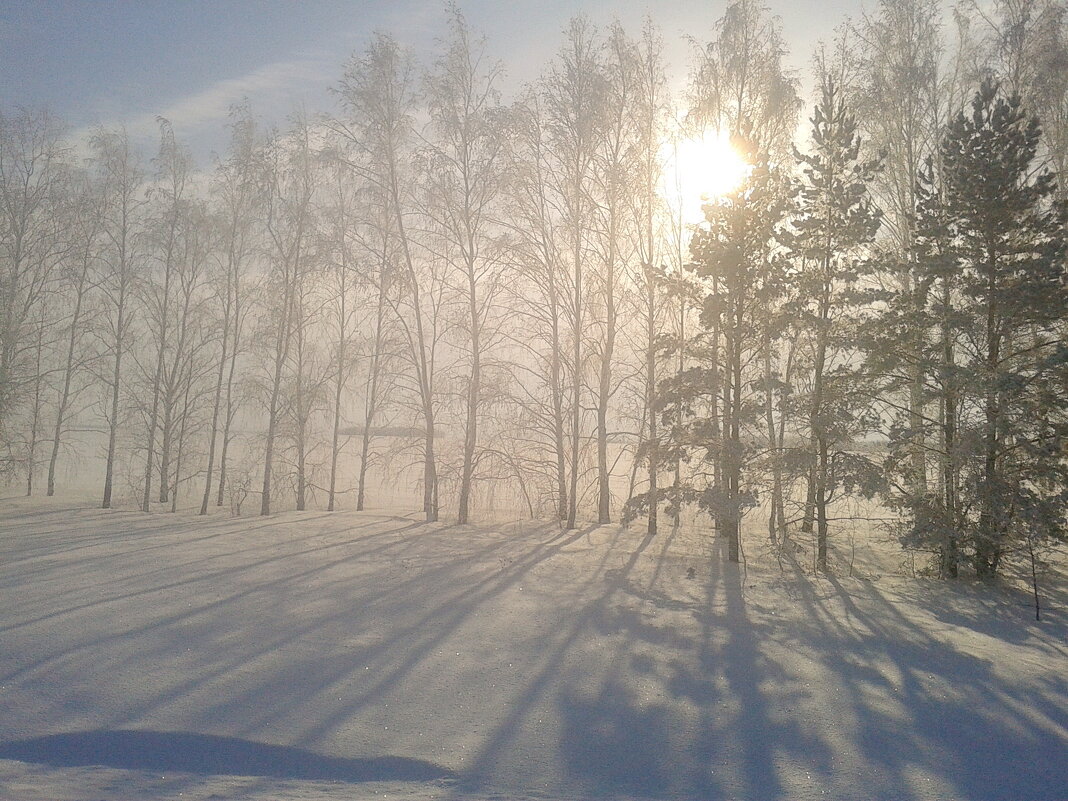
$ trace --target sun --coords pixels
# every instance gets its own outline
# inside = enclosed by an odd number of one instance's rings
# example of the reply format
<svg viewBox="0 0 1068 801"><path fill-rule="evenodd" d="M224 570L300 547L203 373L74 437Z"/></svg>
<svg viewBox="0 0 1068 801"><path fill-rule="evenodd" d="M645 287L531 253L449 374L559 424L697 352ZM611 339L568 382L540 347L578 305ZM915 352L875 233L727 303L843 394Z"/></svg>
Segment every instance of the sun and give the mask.
<svg viewBox="0 0 1068 801"><path fill-rule="evenodd" d="M668 141L662 150L664 167L661 190L664 198L675 213L679 215L684 223L696 224L704 220L702 204L730 192L739 186L748 173L751 167L732 144L727 132L710 132L702 136Z"/></svg>

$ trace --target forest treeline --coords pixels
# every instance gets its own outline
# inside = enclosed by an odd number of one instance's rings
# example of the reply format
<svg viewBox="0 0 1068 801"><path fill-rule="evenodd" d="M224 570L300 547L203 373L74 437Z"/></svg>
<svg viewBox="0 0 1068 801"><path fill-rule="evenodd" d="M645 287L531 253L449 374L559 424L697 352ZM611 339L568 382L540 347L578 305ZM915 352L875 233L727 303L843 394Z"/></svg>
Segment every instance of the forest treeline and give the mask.
<svg viewBox="0 0 1068 801"><path fill-rule="evenodd" d="M1062 177L1068 152L1068 33L1065 0L964 1L946 18L935 0L889 0L832 32L812 60L813 97L805 104L778 20L756 0L736 0L694 49L687 85L673 93L654 19L636 33L573 18L540 78L505 102L498 89L502 72L454 6L437 53L422 64L389 34L378 34L342 69L334 111L265 130L246 102L231 109L229 150L203 169L162 118L158 150L146 158L122 130L99 129L78 142L43 110L4 109L0 121L0 457L4 476L30 493L60 494L65 465L102 461L101 503L136 502L145 512L185 504L257 508L365 508L378 488L417 468L424 518L471 520L494 494L571 528L583 521L641 520L651 534L690 507L704 511L738 560L743 516L765 514L770 542L811 535L818 569L830 569L828 545L849 498L872 498L892 510L903 546L928 554L939 575L995 575L1011 553L1033 553L1064 537L1067 507L1066 220ZM678 196L680 143L725 134L748 165L740 184L705 203L703 223L687 222Z"/></svg>

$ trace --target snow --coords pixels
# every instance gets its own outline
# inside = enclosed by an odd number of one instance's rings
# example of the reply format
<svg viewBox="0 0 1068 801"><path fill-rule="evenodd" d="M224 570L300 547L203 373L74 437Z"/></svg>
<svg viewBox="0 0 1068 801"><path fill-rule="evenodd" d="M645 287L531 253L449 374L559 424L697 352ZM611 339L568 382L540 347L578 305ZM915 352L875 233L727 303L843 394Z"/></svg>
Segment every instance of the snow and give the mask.
<svg viewBox="0 0 1068 801"><path fill-rule="evenodd" d="M698 529L666 530L650 541L639 527L602 526L568 532L537 522L461 527L386 513L282 513L269 518L143 514L52 501L0 500L0 799L580 799L584 798L817 799L1054 799L1068 794L1068 616L1057 594L1039 624L1022 589L896 576L819 578L753 555L747 568L727 564L715 538Z"/></svg>

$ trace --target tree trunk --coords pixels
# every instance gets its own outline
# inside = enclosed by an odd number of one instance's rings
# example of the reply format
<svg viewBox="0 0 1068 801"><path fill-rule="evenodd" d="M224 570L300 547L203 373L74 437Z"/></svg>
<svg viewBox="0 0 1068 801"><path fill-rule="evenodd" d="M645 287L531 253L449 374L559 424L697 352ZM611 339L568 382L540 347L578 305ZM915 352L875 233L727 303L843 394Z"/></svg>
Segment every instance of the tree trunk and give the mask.
<svg viewBox="0 0 1068 801"><path fill-rule="evenodd" d="M828 572L828 519L827 515L829 464L827 438L821 434L818 438L818 447L815 489L816 525L817 539L817 569L824 573Z"/></svg>
<svg viewBox="0 0 1068 801"><path fill-rule="evenodd" d="M768 519L769 540L773 543L778 542L778 520L776 511L782 504L782 487L781 444L777 437L777 429L774 411L774 393L772 387L772 362L771 355L772 345L769 334L765 334L763 346L763 357L765 392L765 417L767 428L772 477L772 491Z"/></svg>
<svg viewBox="0 0 1068 801"><path fill-rule="evenodd" d="M468 262L466 266L468 286L468 306L471 349L471 374L468 387L464 449L458 512L458 522L465 525L468 521L471 490L477 441L478 408L480 403L481 387L481 322L479 317L475 265L471 256L474 246L469 235L468 246Z"/></svg>
<svg viewBox="0 0 1068 801"><path fill-rule="evenodd" d="M82 266L75 289L75 306L71 321L62 387L58 401L47 480L47 496L52 497L55 492L55 480L62 435L69 403L75 362L75 352L78 341L78 328L81 318L90 265L92 261L88 250L82 255Z"/></svg>
<svg viewBox="0 0 1068 801"><path fill-rule="evenodd" d="M119 413L119 403L121 376L121 365L124 345L126 292L125 277L123 275L118 302L115 349L112 377L108 448L106 461L102 508L111 509L113 490L115 459Z"/></svg>
<svg viewBox="0 0 1068 801"><path fill-rule="evenodd" d="M335 389L331 446L331 459L327 511L335 511L337 468L339 453L340 411L342 394L344 386L343 368L345 352L344 344L344 336L339 344L338 372Z"/></svg>
<svg viewBox="0 0 1068 801"><path fill-rule="evenodd" d="M376 307L376 320L374 342L369 369L364 420L364 429L362 434L360 463L357 492L357 511L363 511L365 507L366 487L366 479L371 441L378 400L378 384L381 365L383 342L383 332L386 304L384 285L380 282ZM386 270L385 259L382 266L382 274Z"/></svg>
<svg viewBox="0 0 1068 801"><path fill-rule="evenodd" d="M233 296L231 291L232 257L227 272L227 288L222 321L223 334L214 396L209 438L209 448L204 487L199 515L206 515L210 501L217 441L219 416L222 404L224 379L228 357L231 316L233 309Z"/></svg>
<svg viewBox="0 0 1068 801"><path fill-rule="evenodd" d="M178 431L177 451L175 457L174 476L171 488L171 505L170 512L175 514L178 500L178 491L181 480L181 471L190 411L190 397L193 378L192 373L192 363L190 363L189 374L184 382L183 399L183 408Z"/></svg>
<svg viewBox="0 0 1068 801"><path fill-rule="evenodd" d="M828 280L824 282L820 299L819 318L817 322L816 347L813 369L813 394L810 415L810 426L812 442L814 449L811 454L812 464L811 478L812 488L812 500L815 518L817 549L817 570L827 572L827 512L829 467L825 401L825 375L830 319L830 302L831 288ZM824 266L824 275L829 275L829 254Z"/></svg>
<svg viewBox="0 0 1068 801"><path fill-rule="evenodd" d="M209 449L206 469L205 482L199 514L203 516L207 514L212 488L214 464L218 434L218 420L222 401L224 376L227 357L229 323L227 320L224 324L224 333L215 389L209 437Z"/></svg>
<svg viewBox="0 0 1068 801"><path fill-rule="evenodd" d="M165 324L161 323L162 330L158 346L156 366L153 382L153 395L147 434L146 453L146 464L141 508L142 512L150 512L152 477L155 466L155 436L157 428L164 355L164 348ZM166 483L161 480L161 503L165 500L166 490L162 488Z"/></svg>
<svg viewBox="0 0 1068 801"><path fill-rule="evenodd" d="M34 476L36 469L36 453L41 413L42 377L41 368L44 332L44 324L42 319L38 324L37 340L35 348L35 373L33 410L30 428L30 437L28 447L26 497L32 496L34 488Z"/></svg>
<svg viewBox="0 0 1068 801"><path fill-rule="evenodd" d="M998 547L1001 533L998 512L1003 499L995 490L998 474L1000 408L997 381L999 369L1001 340L997 316L997 296L998 288L995 276L996 265L995 256L991 253L988 259L988 270L986 336L987 347L986 362L986 393L984 405L984 439L983 482L978 529L978 540L975 546L974 564L977 576L981 578L993 577L996 573L999 557Z"/></svg>
<svg viewBox="0 0 1068 801"><path fill-rule="evenodd" d="M581 259L579 255L580 239L576 237L574 263L573 327L572 336L573 382L571 404L571 435L570 474L567 521L566 526L568 530L576 528L577 511L578 477L580 466L581 422L582 344L582 278Z"/></svg>
<svg viewBox="0 0 1068 801"><path fill-rule="evenodd" d="M549 273L550 311L552 334L552 351L550 355L550 388L553 417L553 432L556 460L557 506L557 516L559 521L563 522L567 520L568 501L568 492L566 462L564 395L562 355L563 344L560 334L560 310L555 281L552 273L553 265L547 261L546 266Z"/></svg>
<svg viewBox="0 0 1068 801"><path fill-rule="evenodd" d="M943 446L941 455L943 472L942 476L945 523L950 529L940 555L940 573L943 577L958 578L959 553L957 525L957 504L956 427L956 399L955 378L953 374L954 354L951 325L948 318L951 298L948 283L943 286L942 355L942 432Z"/></svg>
<svg viewBox="0 0 1068 801"><path fill-rule="evenodd" d="M177 401L174 386L167 386L166 391L166 396L164 400L164 408L163 423L161 428L162 434L159 469L160 473L159 502L164 503L169 502L170 476L170 463L174 421L173 417L174 411L174 405ZM177 372L178 366L176 361L173 369Z"/></svg>
<svg viewBox="0 0 1068 801"><path fill-rule="evenodd" d="M296 437L297 464L296 487L296 511L306 511L307 475L306 471L307 449L307 424L310 411L308 407L309 401L305 393L305 312L303 279L295 275L295 282L300 282L294 289L295 302L296 354L296 388L295 409L297 418Z"/></svg>
<svg viewBox="0 0 1068 801"><path fill-rule="evenodd" d="M741 460L743 444L741 438L742 370L742 346L739 338L742 331L742 298L733 298L731 302L734 307L729 324L724 332L724 351L727 357L727 369L724 376L724 409L723 430L725 442L721 446L722 479L724 491L724 507L717 517L719 533L727 537L728 561L736 563L740 561L741 515L740 505L741 485Z"/></svg>
<svg viewBox="0 0 1068 801"><path fill-rule="evenodd" d="M674 528L678 529L681 524L681 513L682 461L680 456L676 456L674 461L673 482L673 508L672 523ZM685 370L685 350L684 346L686 333L685 321L686 307L685 299L681 295L679 299L678 334L678 359L676 367L676 375L680 377ZM678 419L674 420L675 429L680 430L683 422L681 410ZM709 390L714 403L719 388L713 385ZM680 268L684 261L680 252L679 261ZM717 410L713 409L710 414L714 418Z"/></svg>
<svg viewBox="0 0 1068 801"><path fill-rule="evenodd" d="M923 346L923 329L916 331L916 338L913 344L914 359L909 371L909 413L911 436L911 474L912 492L915 497L922 497L926 495L928 487L926 468L925 426L924 421L924 373L920 357ZM912 290L914 311L920 313L926 304L922 289L917 287Z"/></svg>
<svg viewBox="0 0 1068 801"><path fill-rule="evenodd" d="M240 327L240 305L237 286L235 281L234 296L234 333L226 384L224 415L219 470L219 478L216 505L220 508L224 502L227 477L227 462L231 433L231 428L235 412L233 405L233 389L238 351Z"/></svg>
<svg viewBox="0 0 1068 801"><path fill-rule="evenodd" d="M121 348L117 343L113 371L110 411L108 448L107 453L102 508L110 508L112 502L113 484L119 408L119 392L121 376ZM122 316L120 311L120 322Z"/></svg>
<svg viewBox="0 0 1068 801"><path fill-rule="evenodd" d="M649 536L657 535L659 500L658 478L659 464L659 434L657 422L656 400L657 396L656 374L657 333L655 312L656 308L656 286L652 263L646 263L646 302L647 306L646 373L645 403L648 426L648 515L647 532ZM650 216L648 236L652 246L651 220ZM648 201L652 202L652 190Z"/></svg>
<svg viewBox="0 0 1068 801"><path fill-rule="evenodd" d="M285 279L286 285L278 331L275 344L275 355L271 393L268 414L268 427L265 444L264 469L261 497L261 516L270 514L274 447L277 428L277 421L283 370L289 343L291 292L287 266Z"/></svg>
<svg viewBox="0 0 1068 801"><path fill-rule="evenodd" d="M616 233L615 214L613 209L611 213L612 221L609 227L608 258L606 266L605 285L606 326L599 375L597 406L598 501L598 524L606 524L611 522L611 501L607 446L608 405L612 389L612 363L617 321L617 316L615 292Z"/></svg>

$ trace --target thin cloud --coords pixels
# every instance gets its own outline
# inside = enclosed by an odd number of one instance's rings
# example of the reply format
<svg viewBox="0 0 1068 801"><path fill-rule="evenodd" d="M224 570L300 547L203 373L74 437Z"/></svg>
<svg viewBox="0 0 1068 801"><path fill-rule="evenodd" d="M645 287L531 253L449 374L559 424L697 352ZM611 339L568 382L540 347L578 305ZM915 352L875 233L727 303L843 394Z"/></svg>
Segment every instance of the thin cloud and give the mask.
<svg viewBox="0 0 1068 801"><path fill-rule="evenodd" d="M176 133L184 139L193 139L203 134L216 134L225 123L232 105L247 98L257 110L274 111L282 104L297 102L310 91L317 92L330 83L339 67L331 60L311 57L270 63L240 77L222 79L202 90L170 102L160 108L85 126L73 132L71 138L76 141L86 139L95 129L124 127L133 141L154 140L158 135L158 117L164 117L171 123Z"/></svg>

